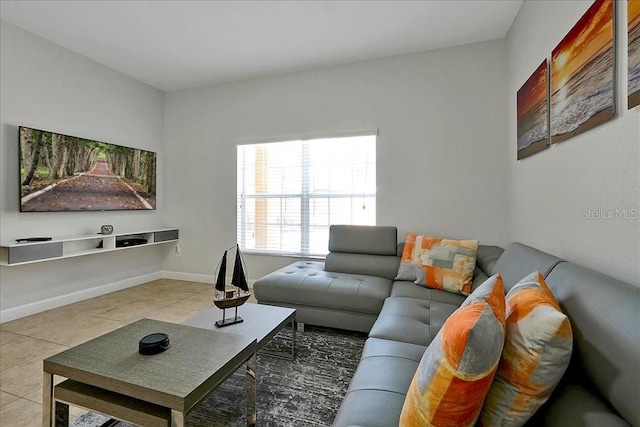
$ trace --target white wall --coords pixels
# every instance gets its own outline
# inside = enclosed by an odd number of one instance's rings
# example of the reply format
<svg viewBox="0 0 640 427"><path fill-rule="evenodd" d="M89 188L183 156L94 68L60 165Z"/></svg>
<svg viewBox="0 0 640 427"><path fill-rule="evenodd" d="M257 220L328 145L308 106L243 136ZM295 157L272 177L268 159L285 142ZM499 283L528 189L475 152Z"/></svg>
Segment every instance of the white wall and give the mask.
<svg viewBox="0 0 640 427"><path fill-rule="evenodd" d="M164 165L162 151L163 93L5 22L0 20L0 233L2 241L10 241L18 237L47 235L52 236L96 233L101 224L113 224L117 231L143 229L160 225L164 181L162 177ZM158 210L153 212L85 212L63 213L19 213L18 130L19 125L29 126L159 152L158 167ZM126 286L132 283L132 278L157 274L162 268L162 261L167 249L154 247L107 254L87 256L61 261L52 261L16 267L0 267L0 308L3 320L63 302L69 302L63 296L76 293L75 298L95 294L102 285Z"/></svg>
<svg viewBox="0 0 640 427"><path fill-rule="evenodd" d="M618 117L607 123L528 158L516 162L516 92L546 56L550 56L552 50L590 6L593 1L525 1L507 37L508 53L508 156L508 240L521 242L640 286L640 220L620 217L612 219L584 219L584 209L599 212L603 210L627 209L628 217L632 217L632 209L640 209L640 107L628 112L626 104L627 57L626 48L626 2L618 2L618 74L619 82Z"/></svg>
<svg viewBox="0 0 640 427"><path fill-rule="evenodd" d="M515 92L588 7L591 1L525 2L507 39L236 83L165 94L0 20L0 237L5 241L24 236L94 233L102 223L113 223L118 231L162 225L180 226L182 257L175 257L171 247L156 247L14 267L0 267L0 312L2 319L152 278L164 269L180 277L210 280L221 252L235 241L235 143L255 140L378 129L378 223L399 226L399 239L408 230L458 238L479 238L481 243L503 245L517 240L638 285L640 281L640 226L637 219L582 220L583 209L631 209L640 207L640 108L626 111L626 50L618 50L619 114L613 121L521 161L516 161ZM18 213L18 128L20 124L151 150L159 152L158 212ZM252 256L248 259L251 278L255 279L291 261L285 258ZM618 32L620 44L626 45L626 30L622 24ZM624 23L626 14L622 6L617 21Z"/></svg>
<svg viewBox="0 0 640 427"><path fill-rule="evenodd" d="M377 170L377 224L398 226L400 240L408 230L455 238L479 238L481 243L504 245L506 241L506 102L506 44L501 40L316 70L277 76L239 83L167 93L165 97L166 203L163 218L168 225L180 226L181 257L169 256L164 268L171 271L212 276L222 251L236 241L236 143L280 137L331 134L379 128ZM250 278L257 278L287 263L289 259L253 256L248 259Z"/></svg>

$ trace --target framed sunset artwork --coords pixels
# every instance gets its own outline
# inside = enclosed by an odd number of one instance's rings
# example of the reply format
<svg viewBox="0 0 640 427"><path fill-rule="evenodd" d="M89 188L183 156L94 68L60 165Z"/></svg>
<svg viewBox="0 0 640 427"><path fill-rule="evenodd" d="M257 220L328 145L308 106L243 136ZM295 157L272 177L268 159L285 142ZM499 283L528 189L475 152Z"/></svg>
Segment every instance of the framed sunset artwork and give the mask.
<svg viewBox="0 0 640 427"><path fill-rule="evenodd" d="M548 62L546 58L517 92L517 159L519 160L546 149L549 145L548 130L547 85L548 77Z"/></svg>
<svg viewBox="0 0 640 427"><path fill-rule="evenodd" d="M615 113L615 73L614 68L615 60L614 37L614 0L596 0L553 51L551 61L551 92L550 125L551 142L555 144L587 131L613 118Z"/></svg>
<svg viewBox="0 0 640 427"><path fill-rule="evenodd" d="M630 109L640 104L640 0L628 0L628 60L628 108Z"/></svg>

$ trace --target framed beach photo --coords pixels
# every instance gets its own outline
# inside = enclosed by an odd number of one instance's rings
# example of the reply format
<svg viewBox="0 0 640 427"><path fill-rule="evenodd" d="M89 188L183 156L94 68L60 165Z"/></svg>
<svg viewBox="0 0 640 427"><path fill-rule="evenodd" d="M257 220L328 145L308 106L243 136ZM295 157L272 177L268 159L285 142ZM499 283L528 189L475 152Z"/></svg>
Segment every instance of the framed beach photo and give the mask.
<svg viewBox="0 0 640 427"><path fill-rule="evenodd" d="M628 17L627 21L628 25L628 108L631 109L640 104L640 0L627 0L628 8Z"/></svg>
<svg viewBox="0 0 640 427"><path fill-rule="evenodd" d="M553 51L551 61L551 93L550 124L551 142L555 144L587 131L613 118L615 113L615 70L614 25L614 0L596 0Z"/></svg>
<svg viewBox="0 0 640 427"><path fill-rule="evenodd" d="M517 92L517 159L519 160L548 148L549 144L548 119L548 89L547 85L548 79L548 62L546 58Z"/></svg>

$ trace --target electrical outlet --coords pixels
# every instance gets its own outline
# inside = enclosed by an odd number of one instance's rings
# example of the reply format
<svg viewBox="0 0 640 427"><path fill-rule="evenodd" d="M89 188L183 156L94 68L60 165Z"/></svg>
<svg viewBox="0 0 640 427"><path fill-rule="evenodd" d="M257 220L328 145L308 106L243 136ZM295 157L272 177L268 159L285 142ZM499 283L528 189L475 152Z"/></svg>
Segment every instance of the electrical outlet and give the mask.
<svg viewBox="0 0 640 427"><path fill-rule="evenodd" d="M176 244L175 247L175 254L176 256L180 256L182 255L181 250L181 246L180 244Z"/></svg>

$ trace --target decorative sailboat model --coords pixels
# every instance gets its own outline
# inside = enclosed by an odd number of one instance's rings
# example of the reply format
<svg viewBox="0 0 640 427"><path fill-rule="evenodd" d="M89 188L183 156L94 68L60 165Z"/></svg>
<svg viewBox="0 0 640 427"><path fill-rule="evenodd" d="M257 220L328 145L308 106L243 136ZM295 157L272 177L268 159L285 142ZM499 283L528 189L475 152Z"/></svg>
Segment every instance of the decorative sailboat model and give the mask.
<svg viewBox="0 0 640 427"><path fill-rule="evenodd" d="M218 272L217 279L215 284L214 303L217 307L223 310L223 319L215 322L217 327L223 327L242 322L244 321L237 313L238 307L246 302L251 297L244 270L240 250L238 245L236 245L236 253L231 284L233 287L227 288L225 284L227 257L227 252L231 249L225 250L223 255ZM226 319L226 309L235 308L235 314L233 318Z"/></svg>

